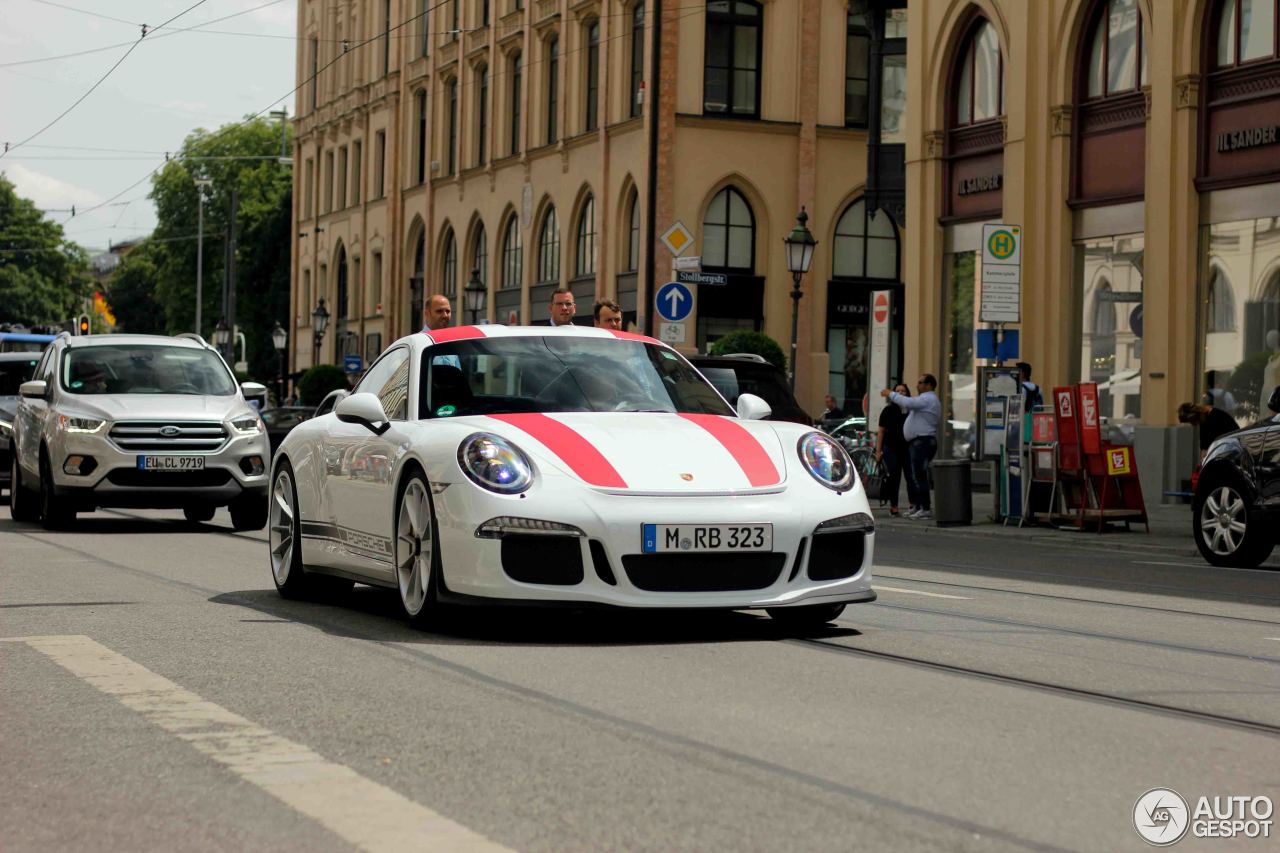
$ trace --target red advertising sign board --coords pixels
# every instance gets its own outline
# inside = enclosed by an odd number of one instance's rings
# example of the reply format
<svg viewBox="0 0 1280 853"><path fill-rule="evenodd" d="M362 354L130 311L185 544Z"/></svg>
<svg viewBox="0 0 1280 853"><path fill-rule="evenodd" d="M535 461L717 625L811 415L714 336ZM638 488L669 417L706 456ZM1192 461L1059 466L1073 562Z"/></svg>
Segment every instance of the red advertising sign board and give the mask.
<svg viewBox="0 0 1280 853"><path fill-rule="evenodd" d="M1059 446L1060 469L1066 471L1077 471L1081 468L1080 445L1075 389L1070 386L1061 386L1053 388L1054 410Z"/></svg>
<svg viewBox="0 0 1280 853"><path fill-rule="evenodd" d="M1032 442L1037 443L1050 443L1055 441L1056 432L1054 426L1055 414L1047 412L1032 413Z"/></svg>
<svg viewBox="0 0 1280 853"><path fill-rule="evenodd" d="M1097 455L1101 453L1101 434L1099 416L1098 392L1096 383L1080 383L1078 386L1081 448L1085 455Z"/></svg>

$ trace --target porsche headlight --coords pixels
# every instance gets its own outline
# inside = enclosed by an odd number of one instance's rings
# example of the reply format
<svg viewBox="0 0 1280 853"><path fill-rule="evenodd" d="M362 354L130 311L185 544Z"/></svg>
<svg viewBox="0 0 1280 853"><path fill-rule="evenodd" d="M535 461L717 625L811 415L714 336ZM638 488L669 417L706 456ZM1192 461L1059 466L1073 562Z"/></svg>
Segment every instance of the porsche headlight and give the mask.
<svg viewBox="0 0 1280 853"><path fill-rule="evenodd" d="M96 433L105 425L105 420L95 418L78 416L58 415L58 427L69 433Z"/></svg>
<svg viewBox="0 0 1280 853"><path fill-rule="evenodd" d="M262 425L260 417L256 415L252 415L235 419L231 421L232 427L241 433L248 434L257 433L261 431Z"/></svg>
<svg viewBox="0 0 1280 853"><path fill-rule="evenodd" d="M469 479L483 488L502 494L517 494L527 489L532 481L532 467L526 456L514 445L503 438L491 434L477 433L465 439L459 447L458 458L460 466Z"/></svg>
<svg viewBox="0 0 1280 853"><path fill-rule="evenodd" d="M827 435L817 432L809 432L801 438L797 447L800 458L808 472L821 484L836 491L847 491L852 487L854 476L853 465L847 454L841 446Z"/></svg>

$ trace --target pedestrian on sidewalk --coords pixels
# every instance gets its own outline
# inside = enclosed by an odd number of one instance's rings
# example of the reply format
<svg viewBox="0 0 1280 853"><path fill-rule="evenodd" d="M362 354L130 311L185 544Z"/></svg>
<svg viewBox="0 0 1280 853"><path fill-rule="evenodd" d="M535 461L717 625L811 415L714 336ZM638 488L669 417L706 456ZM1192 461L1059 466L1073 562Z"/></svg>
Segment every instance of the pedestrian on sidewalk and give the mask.
<svg viewBox="0 0 1280 853"><path fill-rule="evenodd" d="M1238 423L1224 411L1213 406L1186 402L1179 406L1178 417L1180 423L1189 423L1199 428L1200 461L1214 440L1227 433L1240 429Z"/></svg>
<svg viewBox="0 0 1280 853"><path fill-rule="evenodd" d="M921 375L917 381L917 397L903 396L889 389L882 390L880 394L908 411L902 430L908 446L908 462L907 473L909 494L914 489L917 508L916 512L909 512L905 517L918 520L928 520L933 518L929 476L929 467L937 451L937 435L942 413L940 401L936 393L937 381L933 375L927 373Z"/></svg>
<svg viewBox="0 0 1280 853"><path fill-rule="evenodd" d="M1020 386L1024 396L1023 413L1032 413L1036 407L1044 405L1043 397L1039 386L1031 381L1032 373L1032 365L1026 362L1019 362L1015 365L1019 371L1020 379Z"/></svg>
<svg viewBox="0 0 1280 853"><path fill-rule="evenodd" d="M899 508L900 483L904 465L908 458L908 448L903 429L907 413L905 408L891 403L883 407L878 422L876 460L884 465L885 474L880 493L882 499L887 497L890 505L890 516L899 517ZM910 397L910 392L905 383L898 383L893 390L899 396ZM918 509L913 492L909 485L910 512Z"/></svg>

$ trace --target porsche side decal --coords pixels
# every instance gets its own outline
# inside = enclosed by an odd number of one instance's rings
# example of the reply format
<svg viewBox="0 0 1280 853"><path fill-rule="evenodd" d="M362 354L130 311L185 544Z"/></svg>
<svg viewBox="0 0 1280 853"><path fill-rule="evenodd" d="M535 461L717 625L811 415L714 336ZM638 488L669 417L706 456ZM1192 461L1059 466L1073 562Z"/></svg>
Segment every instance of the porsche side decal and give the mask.
<svg viewBox="0 0 1280 853"><path fill-rule="evenodd" d="M780 481L778 471L757 439L747 430L729 418L716 415L684 413L679 416L701 427L713 436L734 458L753 487L773 485Z"/></svg>
<svg viewBox="0 0 1280 853"><path fill-rule="evenodd" d="M392 539L336 525L319 522L300 521L300 531L303 538L324 539L335 541L355 553L385 562L393 561Z"/></svg>
<svg viewBox="0 0 1280 853"><path fill-rule="evenodd" d="M583 480L591 485L613 488L628 488L627 483L604 455L573 429L541 413L519 413L489 416L523 431L541 443L557 456Z"/></svg>

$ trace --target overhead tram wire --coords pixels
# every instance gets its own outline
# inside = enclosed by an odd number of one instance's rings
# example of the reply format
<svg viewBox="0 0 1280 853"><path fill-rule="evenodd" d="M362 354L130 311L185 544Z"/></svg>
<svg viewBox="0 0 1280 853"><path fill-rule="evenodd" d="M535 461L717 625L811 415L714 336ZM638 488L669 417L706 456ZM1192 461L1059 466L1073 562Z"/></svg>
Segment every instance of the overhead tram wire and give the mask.
<svg viewBox="0 0 1280 853"><path fill-rule="evenodd" d="M11 146L6 143L4 150L0 152L0 159L41 135L60 121L71 112L105 81L143 41L149 32L153 32L161 29L170 23L202 5L209 0L196 0L196 2L150 31L144 23L141 35L117 61L83 94L55 118L37 131L15 145Z"/></svg>

